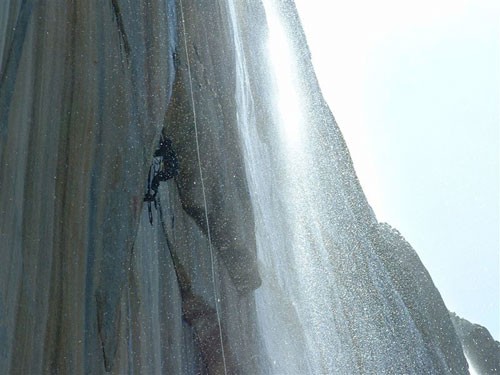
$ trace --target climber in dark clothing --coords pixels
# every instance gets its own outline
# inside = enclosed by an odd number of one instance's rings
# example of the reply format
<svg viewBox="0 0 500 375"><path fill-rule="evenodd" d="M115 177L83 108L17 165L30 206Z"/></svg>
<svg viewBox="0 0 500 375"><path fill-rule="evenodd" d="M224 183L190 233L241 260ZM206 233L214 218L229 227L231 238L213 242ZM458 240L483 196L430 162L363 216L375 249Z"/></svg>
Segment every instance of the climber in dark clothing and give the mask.
<svg viewBox="0 0 500 375"><path fill-rule="evenodd" d="M169 139L162 136L159 144L159 148L153 153L153 161L150 167L148 178L147 192L146 193L143 200L148 203L149 222L152 226L153 220L151 204L153 202L156 210L157 204L156 198L160 182L168 180L178 175L179 169L179 164L175 152L172 147L172 141Z"/></svg>
<svg viewBox="0 0 500 375"><path fill-rule="evenodd" d="M165 138L160 141L160 147L155 151L154 156L155 157L161 158L160 170L158 174L160 181L165 181L170 179L178 175L179 167L177 158L175 153L172 147L172 142L169 138Z"/></svg>

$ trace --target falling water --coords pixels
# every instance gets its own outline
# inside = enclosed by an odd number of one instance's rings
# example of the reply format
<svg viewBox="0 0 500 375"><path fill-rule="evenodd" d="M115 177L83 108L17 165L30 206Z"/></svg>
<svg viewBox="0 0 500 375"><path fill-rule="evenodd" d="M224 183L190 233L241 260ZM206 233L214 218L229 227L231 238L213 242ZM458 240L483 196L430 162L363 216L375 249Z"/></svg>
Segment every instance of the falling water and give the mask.
<svg viewBox="0 0 500 375"><path fill-rule="evenodd" d="M399 296L393 292L393 288L372 248L369 238L370 222L375 220L372 214L360 215L360 206L367 205L356 193L356 184L345 146L333 120L318 97L309 98L308 83L304 81L305 70L294 48L294 37L284 25L280 3L268 0L264 4L268 28L267 41L268 61L260 61L269 72L270 116L263 116L251 84L251 77L248 72L252 57L246 51L240 30L245 27L245 17L239 16L237 2L229 1L236 54L236 89L239 126L244 145L247 175L256 222L257 250L264 285L256 291L258 322L264 349L271 362L265 366L269 373L339 373L392 371L403 372L411 368L432 369L425 359L422 340ZM374 320L367 311L376 312ZM407 350L411 345L418 349ZM403 326L398 320L407 321ZM412 355L402 356L405 351Z"/></svg>
<svg viewBox="0 0 500 375"><path fill-rule="evenodd" d="M266 13L270 28L269 32L268 51L271 58L269 63L276 88L276 102L272 104L276 109L272 125L279 141L275 143L265 142L257 132L256 118L248 83L249 79L240 43L234 5L231 4L236 45L239 121L247 155L247 168L257 224L258 253L264 284L257 294L259 321L267 352L271 354L270 373L317 373L328 368L327 362L319 358L333 342L338 342L339 338L332 321L334 317L324 303L324 296L331 294L326 283L320 283L315 276L323 267L320 260L321 254L326 255L326 244L322 239L320 224L316 211L312 209L314 202L308 186L307 170L310 163L307 152L308 135L305 131L297 84L297 74L284 31L270 5L266 3ZM332 350L329 357L332 361L341 359L341 353ZM318 324L326 324L331 329L321 329Z"/></svg>

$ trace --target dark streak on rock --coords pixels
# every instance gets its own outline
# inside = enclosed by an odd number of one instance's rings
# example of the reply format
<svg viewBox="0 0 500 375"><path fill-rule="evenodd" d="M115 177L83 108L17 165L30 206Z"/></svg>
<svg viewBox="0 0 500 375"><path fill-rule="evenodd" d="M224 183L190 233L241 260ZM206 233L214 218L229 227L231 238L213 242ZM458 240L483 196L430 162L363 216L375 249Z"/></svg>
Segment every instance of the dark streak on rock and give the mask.
<svg viewBox="0 0 500 375"><path fill-rule="evenodd" d="M68 261L66 252L64 247L65 239L71 237L71 230L66 225L65 221L70 210L70 203L71 197L67 185L70 180L69 159L70 154L69 150L71 141L70 125L73 119L72 107L74 102L75 90L75 79L76 33L76 28L71 28L71 33L68 51L65 57L67 62L64 77L69 76L64 91L68 110L64 112L63 118L60 129L60 142L57 152L58 156L56 194L60 200L60 204L56 206L55 218L62 224L54 235L54 243L61 243L53 253L50 288L49 326L45 337L46 357L43 367L47 373L56 374L66 368L64 351L60 349L64 346L65 330L63 321L64 313L64 295L65 275L64 271L65 265ZM75 25L77 21L77 14L76 7L69 6L69 19L71 24Z"/></svg>
<svg viewBox="0 0 500 375"><path fill-rule="evenodd" d="M123 20L118 2L118 0L111 0L112 5L116 23L117 23L119 33L123 43L123 47L125 52L126 58L129 59L131 50L127 35L123 24Z"/></svg>
<svg viewBox="0 0 500 375"><path fill-rule="evenodd" d="M117 344L115 334L117 332L120 325L121 317L119 305L115 306L110 305L110 299L102 292L100 291L95 294L96 301L97 317L97 323L98 331L103 357L105 369L108 373L112 371L117 349ZM111 315L114 319L110 319Z"/></svg>
<svg viewBox="0 0 500 375"><path fill-rule="evenodd" d="M21 57L29 21L31 16L34 3L34 0L24 0L21 5L12 41L8 50L4 68L0 73L0 136L2 136L7 126L10 105L17 76L17 72Z"/></svg>

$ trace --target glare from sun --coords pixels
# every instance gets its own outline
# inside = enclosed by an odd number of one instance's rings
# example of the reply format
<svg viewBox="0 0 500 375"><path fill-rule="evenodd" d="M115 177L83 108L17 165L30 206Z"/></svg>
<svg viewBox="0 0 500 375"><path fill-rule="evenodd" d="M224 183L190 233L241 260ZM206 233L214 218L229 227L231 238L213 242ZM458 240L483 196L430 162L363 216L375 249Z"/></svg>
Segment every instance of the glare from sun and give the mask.
<svg viewBox="0 0 500 375"><path fill-rule="evenodd" d="M301 125L302 121L301 104L298 89L295 62L290 49L287 36L277 16L271 6L266 6L266 16L269 27L269 34L268 45L270 60L276 82L275 81L278 93L277 102L277 108L281 119L280 124L283 137L286 141L288 147L295 149L299 146L302 132Z"/></svg>

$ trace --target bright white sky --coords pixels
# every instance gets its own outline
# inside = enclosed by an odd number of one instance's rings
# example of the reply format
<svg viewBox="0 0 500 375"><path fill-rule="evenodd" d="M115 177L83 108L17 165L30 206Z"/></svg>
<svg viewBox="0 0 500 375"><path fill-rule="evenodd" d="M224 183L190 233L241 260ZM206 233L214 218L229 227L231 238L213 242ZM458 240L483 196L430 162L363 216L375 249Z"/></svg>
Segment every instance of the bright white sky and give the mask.
<svg viewBox="0 0 500 375"><path fill-rule="evenodd" d="M344 134L364 190L379 220L387 222L398 229L418 252L450 310L473 322L486 326L496 339L500 339L499 150L500 99L500 9L497 0L428 0L412 1L390 0L296 0L323 92Z"/></svg>

